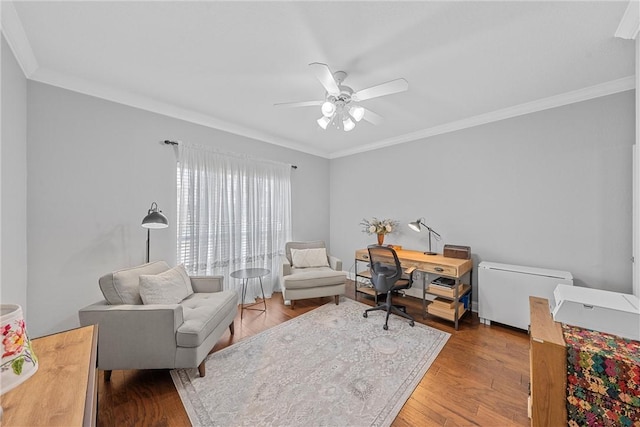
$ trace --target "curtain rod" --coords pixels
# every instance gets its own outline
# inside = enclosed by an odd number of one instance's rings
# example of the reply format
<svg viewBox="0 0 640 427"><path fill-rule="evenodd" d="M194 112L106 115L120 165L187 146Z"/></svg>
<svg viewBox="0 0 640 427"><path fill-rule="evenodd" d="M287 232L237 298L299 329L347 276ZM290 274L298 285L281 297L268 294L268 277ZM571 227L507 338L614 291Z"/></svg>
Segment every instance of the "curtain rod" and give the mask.
<svg viewBox="0 0 640 427"><path fill-rule="evenodd" d="M164 144L168 145L172 145L175 146L179 145L179 141L167 140L163 140ZM297 169L298 168L297 165L291 165L292 170L293 169Z"/></svg>

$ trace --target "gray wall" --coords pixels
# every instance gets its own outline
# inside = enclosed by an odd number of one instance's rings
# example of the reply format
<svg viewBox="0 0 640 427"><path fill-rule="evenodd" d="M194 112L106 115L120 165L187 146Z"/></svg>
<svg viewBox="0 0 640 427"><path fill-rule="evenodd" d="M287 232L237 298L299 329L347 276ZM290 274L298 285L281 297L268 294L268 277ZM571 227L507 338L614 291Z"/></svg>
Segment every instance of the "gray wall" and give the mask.
<svg viewBox="0 0 640 427"><path fill-rule="evenodd" d="M0 227L1 231L0 266L0 302L22 305L29 327L30 323L27 295L27 109L26 101L27 91L27 81L4 37L1 36L1 81L0 85L1 99L1 125L0 164L1 176Z"/></svg>
<svg viewBox="0 0 640 427"><path fill-rule="evenodd" d="M421 216L445 237L435 248L441 251L443 242L473 246L475 265L483 260L567 270L574 274L578 285L631 293L631 146L634 140L634 95L632 91L345 158L328 160L32 81L27 83L26 117L24 111L24 78L11 56L6 61L3 48L2 215L2 297L15 290L14 302L27 292L30 334L37 336L77 326L77 309L101 298L96 279L107 271L144 262L145 232L139 225L151 202L156 201L172 222L169 229L152 231L152 258L175 262L175 153L159 140L177 139L299 165L292 174L294 240L324 239L330 243L330 251L343 259L347 270L352 264L354 250L373 242L375 237L361 233L359 223L363 217L390 217L401 221L400 233L389 236L386 241L410 248L426 248L426 237L409 230L404 224ZM24 248L27 223L28 269L20 268L25 259L24 250L7 277L6 245ZM7 201L14 204L10 232L5 238ZM18 193L24 194L28 169L27 220ZM27 168L24 164L24 126L27 120ZM7 110L5 86L16 91ZM7 132L15 132L15 145L7 146ZM11 85L3 84L12 71ZM4 129L9 119L14 126Z"/></svg>
<svg viewBox="0 0 640 427"><path fill-rule="evenodd" d="M388 217L401 221L400 233L388 236L384 243L395 243L411 249L427 249L426 233L415 233L406 226L407 222L425 215L429 225L444 236L437 246L439 252L445 243L471 246L474 257L474 280L477 284L477 262L488 261L571 271L577 285L628 293L632 292L632 272L631 268L632 154L635 115L634 90L626 92L361 154L331 160L331 244L334 254L342 258L346 269L353 264L354 250L375 242L375 237L362 233L358 224L363 217Z"/></svg>
<svg viewBox="0 0 640 427"><path fill-rule="evenodd" d="M28 222L29 268L28 299L31 312L30 333L37 336L77 326L77 309L102 298L97 281L100 276L110 271L144 262L146 232L139 224L154 200L171 221L168 229L151 231L151 260L162 259L175 264L176 228L176 158L173 148L158 142L167 139L177 139L203 145L209 144L221 149L294 164L299 168L292 172L293 237L300 240L315 239L329 240L329 160L272 145L40 83L28 81Z"/></svg>

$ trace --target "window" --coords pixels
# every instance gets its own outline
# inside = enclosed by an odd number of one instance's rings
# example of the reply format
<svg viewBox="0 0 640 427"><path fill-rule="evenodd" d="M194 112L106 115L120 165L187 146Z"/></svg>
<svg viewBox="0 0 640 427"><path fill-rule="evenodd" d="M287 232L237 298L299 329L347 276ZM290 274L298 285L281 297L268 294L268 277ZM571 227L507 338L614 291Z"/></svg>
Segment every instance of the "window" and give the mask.
<svg viewBox="0 0 640 427"><path fill-rule="evenodd" d="M266 296L280 289L277 274L286 243L290 238L291 231L290 196L290 165L254 159L243 156L224 154L205 148L192 146L182 143L179 147L179 158L177 171L178 209L177 257L191 275L223 275L225 279L225 288L238 289L240 284L229 278L230 273L240 268L258 267L270 269L271 275L262 280ZM250 286L246 302L250 302L259 290Z"/></svg>

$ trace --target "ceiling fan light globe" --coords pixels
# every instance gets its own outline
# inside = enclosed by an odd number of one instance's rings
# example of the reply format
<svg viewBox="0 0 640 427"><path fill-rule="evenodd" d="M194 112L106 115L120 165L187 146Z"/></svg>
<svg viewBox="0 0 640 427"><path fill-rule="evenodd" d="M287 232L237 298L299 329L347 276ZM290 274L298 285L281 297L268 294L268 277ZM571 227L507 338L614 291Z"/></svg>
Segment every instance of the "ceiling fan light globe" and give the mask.
<svg viewBox="0 0 640 427"><path fill-rule="evenodd" d="M364 108L360 106L354 106L350 108L349 112L352 117L358 122L362 120L364 116L365 112Z"/></svg>
<svg viewBox="0 0 640 427"><path fill-rule="evenodd" d="M347 118L343 120L343 127L345 132L348 132L354 129L355 128L355 124L351 118L347 117Z"/></svg>
<svg viewBox="0 0 640 427"><path fill-rule="evenodd" d="M322 109L322 114L326 117L330 117L334 114L336 110L336 107L332 102L326 101L322 104L321 111Z"/></svg>
<svg viewBox="0 0 640 427"><path fill-rule="evenodd" d="M329 117L324 116L317 120L318 125L323 129L326 130L331 120Z"/></svg>

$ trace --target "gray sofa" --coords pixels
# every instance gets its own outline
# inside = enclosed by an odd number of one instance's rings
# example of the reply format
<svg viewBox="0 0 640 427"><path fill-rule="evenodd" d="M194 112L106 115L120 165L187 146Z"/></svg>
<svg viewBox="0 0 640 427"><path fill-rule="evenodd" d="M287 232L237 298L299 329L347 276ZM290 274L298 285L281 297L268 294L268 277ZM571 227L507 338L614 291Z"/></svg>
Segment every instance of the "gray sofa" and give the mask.
<svg viewBox="0 0 640 427"><path fill-rule="evenodd" d="M283 299L290 302L290 307L294 309L295 300L330 296L334 296L336 305L339 303L339 296L345 294L346 286L346 272L342 271L342 261L326 253L325 241L312 241L310 242L287 242L285 246L285 258L281 265L281 276L283 288ZM309 249L325 249L323 265L314 265L307 267L297 267L292 255L292 250L306 250Z"/></svg>
<svg viewBox="0 0 640 427"><path fill-rule="evenodd" d="M190 277L184 275L189 282L194 292L178 303L164 304L143 304L139 289L140 276L161 275L171 268L163 261L159 261L109 273L98 280L104 296L104 300L79 310L80 325L98 324L98 368L105 371L105 379L109 381L111 370L132 369L198 368L201 377L205 375L204 360L217 341L221 338L227 327L234 333L234 321L238 308L238 297L235 291L223 290L223 276Z"/></svg>

